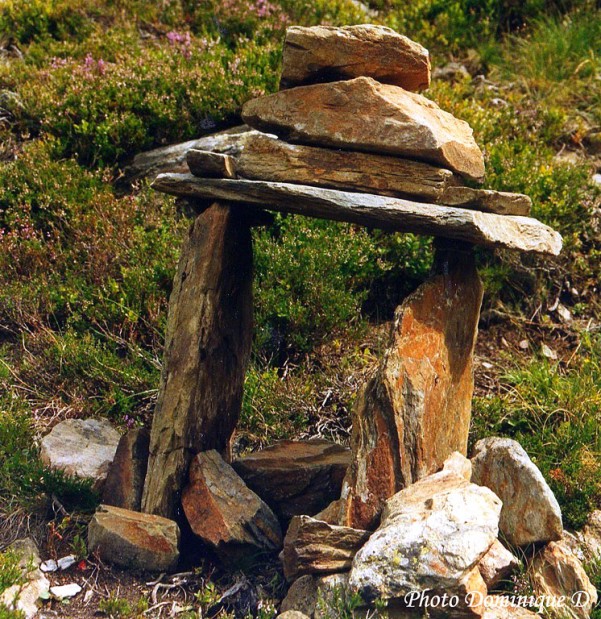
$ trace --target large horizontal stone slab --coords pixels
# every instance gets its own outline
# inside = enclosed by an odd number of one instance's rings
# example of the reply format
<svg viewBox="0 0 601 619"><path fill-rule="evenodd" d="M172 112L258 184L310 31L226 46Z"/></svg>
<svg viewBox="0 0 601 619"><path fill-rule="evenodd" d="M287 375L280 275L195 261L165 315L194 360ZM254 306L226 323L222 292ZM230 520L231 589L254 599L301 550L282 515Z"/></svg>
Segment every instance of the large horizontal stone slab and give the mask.
<svg viewBox="0 0 601 619"><path fill-rule="evenodd" d="M246 179L307 184L344 190L351 189L390 196L415 197L436 202L446 189L459 183L458 177L449 170L413 160L369 153L329 149L312 146L290 144L262 133L255 133L247 139L246 144L237 161L237 173Z"/></svg>
<svg viewBox="0 0 601 619"><path fill-rule="evenodd" d="M152 186L157 190L177 196L212 198L242 203L258 204L277 211L295 213L307 216L343 221L395 231L408 232L445 237L491 247L500 247L528 252L555 255L560 253L562 245L561 235L535 219L517 216L503 216L453 207L413 202L397 198L355 193L284 183L242 180L202 179L189 174L164 174L158 176Z"/></svg>
<svg viewBox="0 0 601 619"><path fill-rule="evenodd" d="M248 101L243 108L242 115L245 122L256 129L269 132L294 142L408 157L440 165L471 179L479 180L485 175L483 155L474 139L472 130L467 123L442 110L432 101L418 94L409 92L399 87L380 83L371 78L361 77L352 80L298 87Z"/></svg>
<svg viewBox="0 0 601 619"><path fill-rule="evenodd" d="M180 531L176 522L159 516L141 513L108 505L100 505L88 526L88 548L103 560L126 568L141 569L152 571L165 571L173 569L177 564L179 557L178 547L180 538Z"/></svg>
<svg viewBox="0 0 601 619"><path fill-rule="evenodd" d="M313 27L291 27L287 29L283 52L283 65L280 87L284 88L303 84L350 79L362 76L372 77L381 82L396 85L411 91L418 91L427 88L430 82L430 61L428 49L387 27L366 24L342 27L319 26Z"/></svg>

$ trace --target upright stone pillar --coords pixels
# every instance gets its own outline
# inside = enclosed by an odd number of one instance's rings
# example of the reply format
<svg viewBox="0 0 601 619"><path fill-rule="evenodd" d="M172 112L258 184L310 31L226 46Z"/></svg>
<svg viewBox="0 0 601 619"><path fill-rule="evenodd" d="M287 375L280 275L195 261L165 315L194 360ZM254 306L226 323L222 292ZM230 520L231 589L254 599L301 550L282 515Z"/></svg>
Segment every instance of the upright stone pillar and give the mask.
<svg viewBox="0 0 601 619"><path fill-rule="evenodd" d="M466 454L473 389L473 355L482 298L482 285L477 272L471 246L449 241L437 241L433 276L412 293L397 310L388 349L376 373L364 387L353 411L352 460L343 485L340 524L360 529L375 528L384 502L401 489L438 469L454 450Z"/></svg>
<svg viewBox="0 0 601 619"><path fill-rule="evenodd" d="M240 413L244 378L249 359L252 336L252 254L250 222L235 206L215 203L196 218L184 244L171 296L165 346L163 373L151 431L150 456L143 497L142 508L146 512L174 519L180 506L181 491L186 480L190 463L196 452L213 449L226 453Z"/></svg>

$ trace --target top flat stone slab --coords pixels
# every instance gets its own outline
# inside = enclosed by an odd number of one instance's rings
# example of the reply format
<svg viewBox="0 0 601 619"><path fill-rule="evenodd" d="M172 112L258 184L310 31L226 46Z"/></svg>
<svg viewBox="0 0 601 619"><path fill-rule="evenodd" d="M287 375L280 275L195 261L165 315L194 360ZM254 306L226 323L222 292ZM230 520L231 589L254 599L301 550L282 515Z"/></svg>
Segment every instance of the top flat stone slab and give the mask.
<svg viewBox="0 0 601 619"><path fill-rule="evenodd" d="M473 131L467 123L444 111L429 99L396 86L382 84L371 78L362 77L351 80L297 87L249 101L243 106L242 117L248 125L294 142L401 156L437 164L450 169L469 179L482 180L485 171L483 156L473 137Z"/></svg>
<svg viewBox="0 0 601 619"><path fill-rule="evenodd" d="M430 61L428 49L387 27L367 24L343 27L318 26L314 27L291 27L287 29L283 52L283 64L280 88L286 88L313 83L351 79L362 76L371 77L381 82L395 85L411 91L418 91L428 88L430 81Z"/></svg>
<svg viewBox="0 0 601 619"><path fill-rule="evenodd" d="M158 176L152 185L154 189L177 196L205 198L250 204L259 204L269 209L315 217L349 222L392 231L409 232L444 237L491 247L501 247L528 252L557 255L561 252L562 240L560 234L535 219L521 216L506 216L426 203L411 202L407 200L362 193L354 193L287 183L243 180L215 179L203 179L190 174L163 174Z"/></svg>

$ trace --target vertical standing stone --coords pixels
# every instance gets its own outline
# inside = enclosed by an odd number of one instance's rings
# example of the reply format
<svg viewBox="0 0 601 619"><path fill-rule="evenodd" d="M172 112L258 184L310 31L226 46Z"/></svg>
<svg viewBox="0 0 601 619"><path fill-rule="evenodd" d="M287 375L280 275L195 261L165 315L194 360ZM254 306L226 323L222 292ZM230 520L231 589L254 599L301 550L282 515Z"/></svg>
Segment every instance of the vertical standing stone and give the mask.
<svg viewBox="0 0 601 619"><path fill-rule="evenodd" d="M353 411L352 460L343 485L340 524L361 529L375 528L384 502L401 489L438 469L452 452L466 453L473 391L473 355L482 296L482 286L477 272L471 247L455 243L441 244L437 245L434 275L405 300L397 310L389 347L377 372L364 388Z"/></svg>
<svg viewBox="0 0 601 619"><path fill-rule="evenodd" d="M252 334L252 254L250 224L235 207L216 203L197 217L183 248L172 292L166 336L163 373L151 433L150 456L142 505L145 512L173 518L180 506L180 497L190 463L196 452L213 449L225 453L239 417L244 377L249 358Z"/></svg>

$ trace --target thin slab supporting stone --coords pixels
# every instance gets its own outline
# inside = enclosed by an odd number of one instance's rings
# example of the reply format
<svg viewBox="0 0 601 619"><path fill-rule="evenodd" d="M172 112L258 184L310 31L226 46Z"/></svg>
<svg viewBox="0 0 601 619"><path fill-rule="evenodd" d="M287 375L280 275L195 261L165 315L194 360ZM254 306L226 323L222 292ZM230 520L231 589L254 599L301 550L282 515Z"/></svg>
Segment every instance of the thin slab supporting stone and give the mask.
<svg viewBox="0 0 601 619"><path fill-rule="evenodd" d="M210 198L248 204L259 204L272 210L295 213L307 216L348 222L392 231L409 232L444 237L490 247L496 247L552 255L559 255L562 245L561 235L535 219L517 216L504 216L459 208L443 206L369 194L361 194L294 184L244 180L206 179L187 174L162 174L157 177L152 186L156 190L178 196L189 197Z"/></svg>
<svg viewBox="0 0 601 619"><path fill-rule="evenodd" d="M252 252L250 228L242 213L232 206L215 204L196 219L184 244L171 296L162 377L151 433L150 456L142 503L143 511L173 518L180 504L180 495L191 460L200 451L214 449L225 454L240 414L244 376L249 359L252 333Z"/></svg>
<svg viewBox="0 0 601 619"><path fill-rule="evenodd" d="M466 453L473 391L473 355L483 290L471 248L448 244L437 248L434 275L405 300L396 313L389 346L375 375L362 391L352 412L353 430L351 441L353 457L343 485L342 498L346 501L342 510L340 524L359 529L375 529L386 500L397 492L439 469L453 452Z"/></svg>

